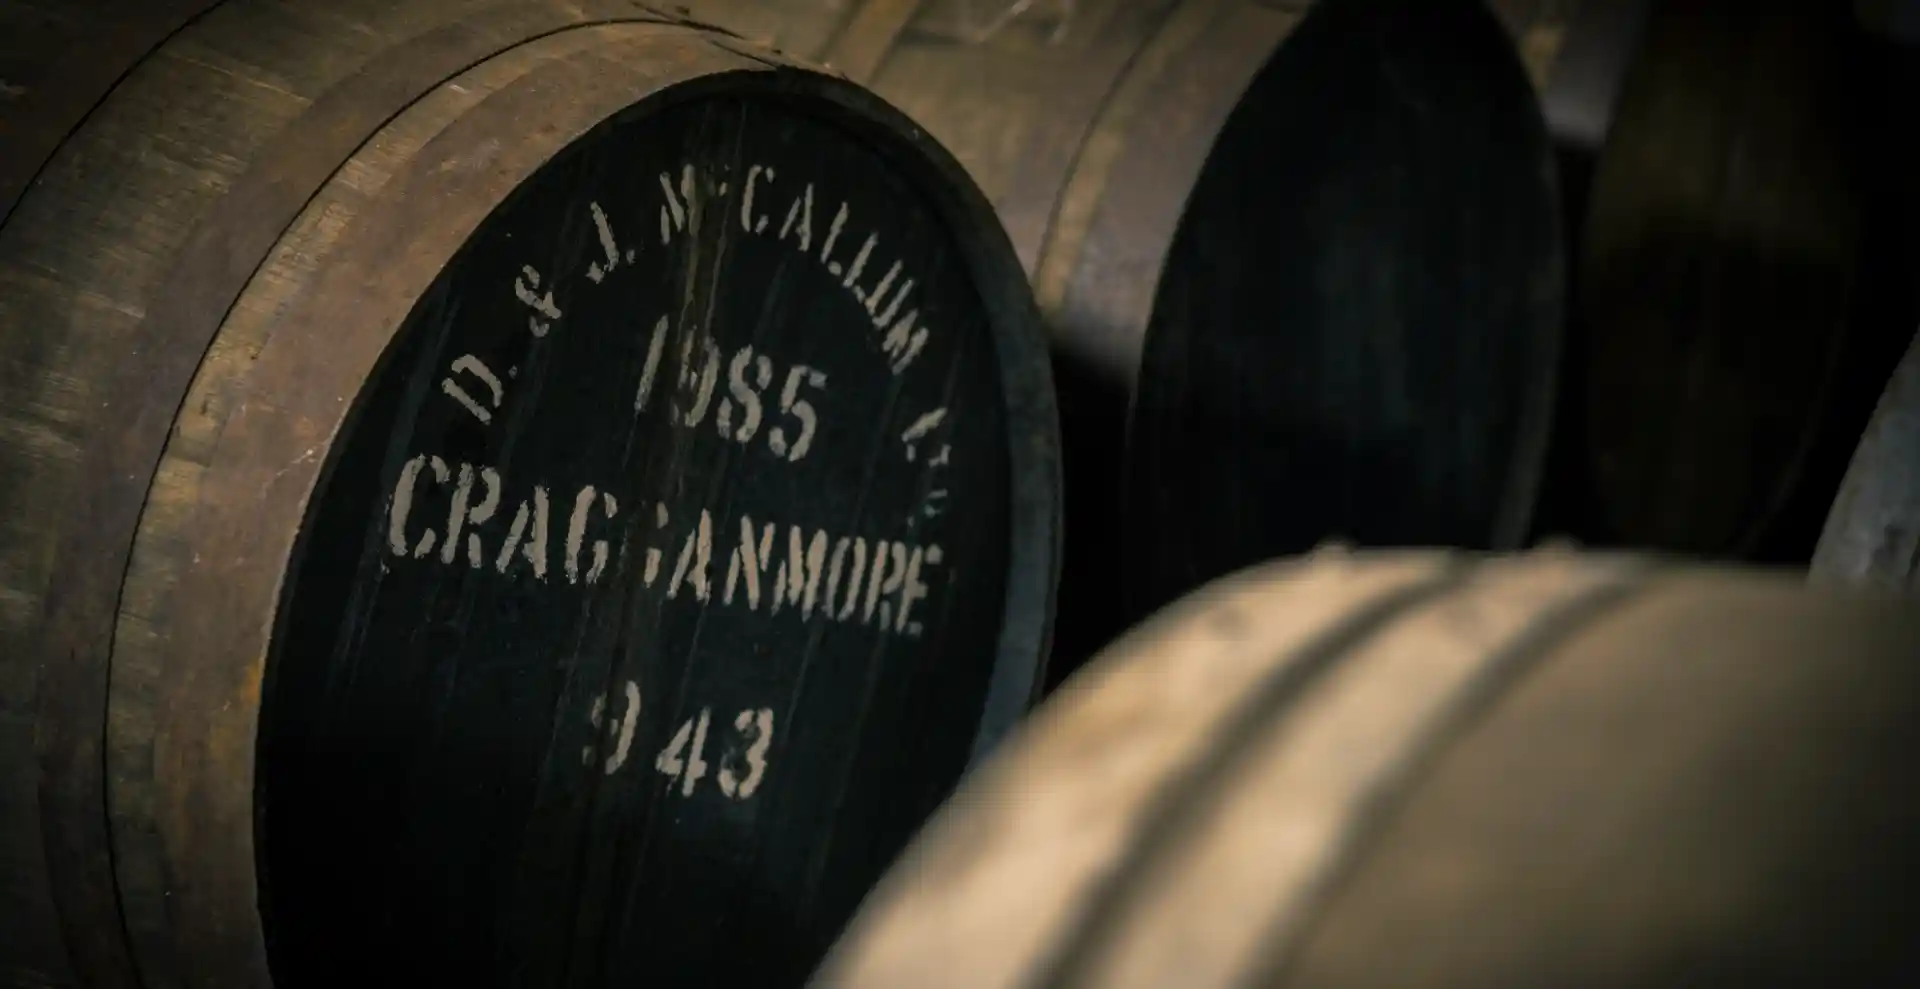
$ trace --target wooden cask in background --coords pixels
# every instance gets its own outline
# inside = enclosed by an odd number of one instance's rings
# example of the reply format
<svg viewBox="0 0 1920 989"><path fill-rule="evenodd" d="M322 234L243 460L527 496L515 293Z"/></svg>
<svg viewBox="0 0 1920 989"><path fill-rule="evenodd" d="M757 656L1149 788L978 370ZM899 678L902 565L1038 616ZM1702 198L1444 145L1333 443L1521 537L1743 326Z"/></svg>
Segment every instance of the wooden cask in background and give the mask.
<svg viewBox="0 0 1920 989"><path fill-rule="evenodd" d="M1911 286L1914 146L1904 100L1911 74L1848 21L1848 5L1805 0L1730 5L1724 0L1488 0L1525 62L1553 139L1570 272L1569 344L1552 370L1526 365L1560 391L1539 510L1528 496L1503 503L1538 534L1570 533L1587 542L1804 563L1855 440L1920 308ZM1254 357L1313 339L1316 318L1277 301L1299 265L1256 264L1237 220L1264 217L1260 175L1228 183L1225 222L1204 215L1200 162L1273 161L1303 171L1353 121L1390 119L1391 107L1366 106L1365 59L1347 60L1309 86L1329 118L1254 155L1223 140L1228 112L1259 102L1251 83L1314 4L1303 2L993 3L947 0L746 4L709 0L697 9L862 73L955 149L1005 216L1052 325L1066 431L1071 514L1058 668L1065 669L1124 625L1120 555L1186 514L1236 536L1232 547L1299 548L1267 525L1369 538L1376 508L1394 508L1397 541L1510 544L1520 537L1435 522L1445 485L1332 482L1360 470L1306 469L1285 453L1299 438L1254 441L1257 403L1235 402L1237 375L1305 401L1310 389L1275 386ZM1149 307L1168 276L1198 267L1167 254L1182 218L1222 242L1223 282L1258 285L1269 308L1290 310L1295 329L1258 336L1259 318L1206 313L1211 332L1246 345L1213 366L1145 359ZM1249 450L1206 450L1192 421L1167 428L1175 455L1231 464L1218 476L1158 461L1117 483L1131 386L1180 392L1144 408L1176 408L1200 395L1229 407ZM1191 487L1207 513L1159 507L1123 522L1119 496L1153 486ZM1428 471L1486 480L1460 445L1422 436ZM1357 442L1367 418L1396 399L1385 392L1352 402L1361 413L1308 432ZM1498 404L1428 395L1434 429ZM1148 571L1184 586L1212 567L1162 555ZM1522 490L1535 462L1527 446L1479 451L1514 468ZM1474 32L1433 30L1418 55L1436 59ZM1366 370L1374 334L1352 334L1334 351ZM1320 262L1339 254L1339 237L1289 238ZM1444 169L1404 150L1393 160L1435 184ZM1181 521L1167 537L1205 552L1206 535ZM1323 201L1326 192L1293 175L1303 202ZM1445 335L1468 353L1486 341L1456 331ZM1291 354L1316 382L1342 379ZM1277 488L1267 470L1294 484L1274 498L1245 497ZM1482 278L1517 280L1522 272L1493 264ZM1198 382L1187 392L1165 383L1184 372ZM1500 504L1460 487L1461 504ZM1153 445L1150 413L1136 448ZM1272 416L1273 421L1313 424L1314 416ZM1311 502L1320 483L1336 497Z"/></svg>
<svg viewBox="0 0 1920 989"><path fill-rule="evenodd" d="M1525 538L1546 443L1561 315L1561 253L1549 146L1512 41L1480 0L1085 0L1027 3L877 0L812 5L835 28L803 37L773 21L763 4L701 0L695 14L789 45L822 44L821 57L866 79L952 149L994 202L1029 273L1054 340L1066 449L1068 532L1056 669L1068 669L1152 605L1226 569L1338 535L1361 541L1513 546ZM1515 3L1502 10L1517 26L1542 27L1559 13Z"/></svg>
<svg viewBox="0 0 1920 989"><path fill-rule="evenodd" d="M1892 371L1847 465L1835 499L1828 508L1812 562L1812 575L1821 582L1912 589L1915 574L1920 571L1920 340L1909 335L1904 354ZM1876 163L1896 177L1894 198L1878 212L1882 227L1893 234L1882 239L1884 279L1899 288L1891 311L1908 316L1909 327L1920 318L1920 125L1912 112L1912 95L1920 92L1920 6L1906 0L1861 0L1854 6L1877 39L1875 52L1885 69L1884 154ZM1871 390L1861 388L1858 401Z"/></svg>
<svg viewBox="0 0 1920 989"><path fill-rule="evenodd" d="M1128 635L1070 681L958 794L901 860L812 984L823 989L932 989L1429 986L1892 985L1911 978L1916 950L1900 904L1920 874L1920 802L1907 782L1920 727L1920 613L1899 598L1814 592L1793 574L1691 567L1631 557L1544 552L1506 560L1414 553L1327 553L1250 570L1205 588Z"/></svg>
<svg viewBox="0 0 1920 989"><path fill-rule="evenodd" d="M1575 216L1578 251L1564 396L1542 523L1595 544L1656 547L1700 555L1805 563L1854 441L1914 325L1911 151L1910 90L1886 73L1892 64L1849 18L1849 5L1818 0L1657 0L1586 0L1596 25L1640 23L1615 37L1617 88L1604 130L1586 155L1562 158L1565 175L1587 190Z"/></svg>
<svg viewBox="0 0 1920 989"><path fill-rule="evenodd" d="M1044 650L1058 531L1053 413L1037 313L1007 238L958 166L880 100L731 36L626 3L226 2L155 42L47 160L0 230L0 557L6 907L5 978L33 985L626 984L777 984L799 980L921 817L1030 701Z"/></svg>

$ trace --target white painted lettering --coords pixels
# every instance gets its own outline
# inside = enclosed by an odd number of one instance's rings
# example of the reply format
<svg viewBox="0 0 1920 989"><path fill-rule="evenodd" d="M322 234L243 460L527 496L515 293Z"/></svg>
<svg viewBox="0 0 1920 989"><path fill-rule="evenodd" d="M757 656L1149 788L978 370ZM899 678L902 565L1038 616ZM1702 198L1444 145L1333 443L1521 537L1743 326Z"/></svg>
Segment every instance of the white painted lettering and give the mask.
<svg viewBox="0 0 1920 989"><path fill-rule="evenodd" d="M769 756L774 737L774 711L769 707L739 711L731 721L735 738L723 743L716 780L723 797L739 801L749 800L759 791L769 770ZM698 714L681 723L665 747L654 757L653 768L670 779L668 793L677 788L681 798L689 798L712 768L704 757L712 724L712 707L702 707ZM604 775L613 775L627 763L642 711L640 691L636 682L629 679L622 684L626 712L609 724L606 716L615 695L611 692L595 697L587 719L597 738L613 741L613 749L600 764ZM581 749L582 765L592 765L599 748L592 742Z"/></svg>
<svg viewBox="0 0 1920 989"><path fill-rule="evenodd" d="M899 606L895 620L895 630L917 637L922 633L921 623L910 620L911 610L915 602L927 599L930 589L922 578L923 565L929 567L941 564L944 553L938 544L922 548L916 546L909 555L905 575L901 585Z"/></svg>
<svg viewBox="0 0 1920 989"><path fill-rule="evenodd" d="M562 318L562 313L555 304L551 290L541 294L536 294L540 288L542 279L536 269L529 265L522 268L522 276L514 282L514 295L524 305L534 310L537 315L530 316L528 323L530 332L536 337L544 337L551 328L551 322Z"/></svg>
<svg viewBox="0 0 1920 989"><path fill-rule="evenodd" d="M668 327L668 317L662 314L651 331L644 365L634 403L634 411L640 412L645 410L652 392L663 353Z"/></svg>
<svg viewBox="0 0 1920 989"><path fill-rule="evenodd" d="M882 300L902 270L902 263L896 260L884 274L880 282L870 294L863 294L856 288L853 293L865 306L870 317L875 317Z"/></svg>
<svg viewBox="0 0 1920 989"><path fill-rule="evenodd" d="M845 622L851 618L859 602L859 592L867 561L867 546L865 541L857 537L841 537L834 545L829 565L826 604L826 614L838 621ZM850 549L852 554L851 569L843 572L843 564ZM836 601L840 605L836 610Z"/></svg>
<svg viewBox="0 0 1920 989"><path fill-rule="evenodd" d="M689 204L685 204L677 197L669 175L661 172L657 178L665 200L660 212L660 224L661 242L664 246L670 242L672 233L685 230L688 225ZM681 189L691 199L692 165L683 166Z"/></svg>
<svg viewBox="0 0 1920 989"><path fill-rule="evenodd" d="M681 396L691 399L691 406L682 411L675 403L675 418L679 419L688 427L697 427L704 418L710 406L719 371L719 351L711 338L702 333L689 333L682 337L680 356L681 378ZM694 353L697 346L700 354Z"/></svg>
<svg viewBox="0 0 1920 989"><path fill-rule="evenodd" d="M869 234L857 252L853 262L849 267L842 282L844 288L855 289L855 283L862 273L877 242L877 235ZM856 289L855 294L858 299L859 294Z"/></svg>
<svg viewBox="0 0 1920 989"><path fill-rule="evenodd" d="M785 241L791 231L797 235L798 249L804 252L810 251L812 238L812 225L813 185L809 182L805 187L801 198L794 201L788 212L777 239Z"/></svg>
<svg viewBox="0 0 1920 989"><path fill-rule="evenodd" d="M903 372L919 354L926 344L929 335L928 328L915 326L920 312L916 309L910 311L890 327L883 340L883 350L889 358L892 372L897 375Z"/></svg>
<svg viewBox="0 0 1920 989"><path fill-rule="evenodd" d="M746 742L747 748L741 755L747 767L747 774L743 779L734 773L730 760L724 761L718 777L718 783L724 795L737 800L749 800L758 789L767 771L767 754L773 738L773 711L767 707L754 711L740 711L734 721L734 726Z"/></svg>
<svg viewBox="0 0 1920 989"><path fill-rule="evenodd" d="M611 229L608 219L601 206L596 202L589 202L589 208L603 254L603 259L590 263L586 273L589 280L597 284L621 264L622 256ZM637 252L631 249L626 252L626 260L631 261Z"/></svg>
<svg viewBox="0 0 1920 989"><path fill-rule="evenodd" d="M564 569L569 583L578 583L581 577L579 565L589 514L595 502L596 490L591 484L582 488L576 496L566 536ZM608 562L610 547L606 539L596 539L592 545L592 562L585 575L588 584L594 584L603 573ZM617 513L617 502L611 493L603 493L599 497L605 517L611 520Z"/></svg>
<svg viewBox="0 0 1920 989"><path fill-rule="evenodd" d="M389 549L397 556L424 559L435 546L437 535L431 528L425 529L420 538L410 549L405 532L420 472L430 464L437 483L445 485L451 477L448 465L437 456L420 455L411 459L403 466L391 500L389 514Z"/></svg>
<svg viewBox="0 0 1920 989"><path fill-rule="evenodd" d="M455 558L463 529L469 525L478 525L491 519L498 506L500 498L500 477L493 468L482 468L478 473L484 489L480 503L469 508L475 472L471 466L463 463L459 466L458 480L452 502L446 537L442 550L442 561L450 565ZM479 535L471 532L467 534L467 556L471 567L478 568L483 566L483 552Z"/></svg>
<svg viewBox="0 0 1920 989"><path fill-rule="evenodd" d="M641 710L641 699L638 684L630 680L624 683L625 715L607 730L615 742L614 751L607 756L603 764L603 774L611 775L620 769L627 760ZM589 721L593 728L601 729L608 695L596 697L590 712ZM588 745L582 751L582 763L590 763L594 753L594 746Z"/></svg>
<svg viewBox="0 0 1920 989"><path fill-rule="evenodd" d="M747 178L744 184L740 213L740 223L743 231L757 234L763 232L768 224L768 217L755 212L756 187L758 179L763 175L769 184L776 178L774 168L758 165L754 165L749 168Z"/></svg>
<svg viewBox="0 0 1920 989"><path fill-rule="evenodd" d="M505 575L515 558L516 552L531 566L535 580L544 581L547 567L548 516L549 512L547 490L540 486L534 486L531 501L521 502L496 561L495 570Z"/></svg>
<svg viewBox="0 0 1920 989"><path fill-rule="evenodd" d="M657 547L648 547L645 556L645 566L643 578L645 586L651 588L657 579L663 556L662 551ZM655 530L665 530L669 521L669 512L664 503L656 503L655 518Z"/></svg>
<svg viewBox="0 0 1920 989"><path fill-rule="evenodd" d="M729 604L733 602L737 584L744 573L747 608L758 611L761 594L760 580L768 564L776 526L768 522L756 537L751 517L743 515L741 519L740 538L731 557L723 602Z"/></svg>
<svg viewBox="0 0 1920 989"><path fill-rule="evenodd" d="M945 417L947 409L943 407L921 415L899 437L905 446L905 459L909 462L915 462L917 455L917 444L941 424Z"/></svg>
<svg viewBox="0 0 1920 989"><path fill-rule="evenodd" d="M705 603L710 597L709 573L712 553L712 528L711 515L702 509L697 528L687 534L666 591L668 599L676 598L682 584L691 583L696 600Z"/></svg>
<svg viewBox="0 0 1920 989"><path fill-rule="evenodd" d="M828 233L821 247L820 258L826 265L830 273L836 276L841 275L843 270L839 262L831 259L832 251L845 226L848 216L848 205L842 202L830 223Z"/></svg>
<svg viewBox="0 0 1920 989"><path fill-rule="evenodd" d="M484 424L490 423L493 410L500 408L504 400L504 389L500 380L486 365L473 355L469 354L456 359L452 364L448 376L442 379L441 388L444 393L453 398ZM463 372L471 374L488 388L491 400L490 407L483 407L453 376Z"/></svg>
<svg viewBox="0 0 1920 989"><path fill-rule="evenodd" d="M769 446L777 456L784 456L791 462L799 462L809 451L818 420L814 408L799 392L802 384L817 389L824 389L828 381L824 372L802 365L794 365L789 371L780 395L780 406L782 413L793 416L800 424L798 436L789 443L786 432L781 426L774 426L769 431Z"/></svg>
<svg viewBox="0 0 1920 989"><path fill-rule="evenodd" d="M746 515L716 521L711 511L688 512L685 527L672 527L673 516L665 502L655 502L650 533L637 549L645 553L640 580L672 601L686 596L702 605L717 604L772 615L791 613L804 622L814 617L918 636L921 627L909 617L916 603L930 596L927 569L942 562L941 548L765 521ZM488 527L501 524L505 488L498 470L421 455L403 463L388 505L387 546L393 556L453 567L464 557L467 566L511 576L517 564L530 569L533 579L545 583L553 553L567 584L592 586L606 577L623 542L609 526L620 523L619 499L591 483L574 490L564 526L552 532L549 487L533 484L527 497L517 502L498 547L488 556ZM424 473L449 492L446 527L409 532ZM725 562L724 582L716 589L715 557ZM559 545L549 548L549 536L559 536ZM785 552L776 550L785 529ZM716 546L716 528L725 544Z"/></svg>
<svg viewBox="0 0 1920 989"><path fill-rule="evenodd" d="M697 718L683 724L665 749L656 757L655 768L670 778L677 778L681 784L681 796L690 796L699 780L706 777L709 767L704 758L704 751L711 714L710 708L703 708Z"/></svg>
<svg viewBox="0 0 1920 989"><path fill-rule="evenodd" d="M750 443L758 431L763 417L761 394L772 382L772 363L763 355L755 355L750 345L736 353L729 366L728 382L729 398L722 400L717 415L717 425L721 435L743 444ZM741 410L741 421L737 431L732 428L733 409L736 402ZM753 370L751 380L747 374L749 367Z"/></svg>
<svg viewBox="0 0 1920 989"><path fill-rule="evenodd" d="M876 544L868 582L866 600L862 615L862 624L871 624L877 614L880 627L884 628L891 624L891 608L887 596L899 593L907 564L907 549L903 543L882 541Z"/></svg>
<svg viewBox="0 0 1920 989"><path fill-rule="evenodd" d="M776 614L785 603L798 606L803 620L811 617L818 601L821 573L821 564L826 555L828 537L824 531L816 531L809 541L800 527L792 525L789 529L788 555L777 570L775 592L772 609Z"/></svg>
<svg viewBox="0 0 1920 989"><path fill-rule="evenodd" d="M874 328L883 330L892 325L907 297L916 286L914 278L907 278L893 294L884 311L873 316ZM877 302L880 297L877 293L872 301Z"/></svg>

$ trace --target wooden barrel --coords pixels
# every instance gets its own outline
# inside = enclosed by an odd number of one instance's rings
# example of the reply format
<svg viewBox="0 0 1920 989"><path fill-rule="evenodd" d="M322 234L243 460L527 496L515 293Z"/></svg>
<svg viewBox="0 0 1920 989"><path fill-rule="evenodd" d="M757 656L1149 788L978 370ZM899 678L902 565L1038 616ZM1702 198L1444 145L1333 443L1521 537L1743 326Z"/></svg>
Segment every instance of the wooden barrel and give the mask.
<svg viewBox="0 0 1920 989"><path fill-rule="evenodd" d="M1810 566L1815 579L1826 582L1909 590L1920 567L1920 338L1916 338L1880 399L1877 410L1854 456L1829 514Z"/></svg>
<svg viewBox="0 0 1920 989"><path fill-rule="evenodd" d="M1029 3L908 0L768 5L699 0L694 13L820 57L869 82L950 148L993 200L1032 279L1055 346L1070 515L1055 666L1067 670L1161 600L1225 570L1339 535L1362 541L1511 546L1525 538L1545 447L1561 316L1561 261L1549 145L1513 43L1481 0L1051 0ZM1537 16L1529 5L1512 0L1509 20Z"/></svg>
<svg viewBox="0 0 1920 989"><path fill-rule="evenodd" d="M957 794L881 885L813 983L818 989L1090 987L1905 985L1915 960L1910 927L1896 908L1920 874L1920 803L1908 782L1920 721L1920 613L1898 598L1814 592L1792 574L1679 565L1632 557L1545 552L1503 560L1401 552L1321 554L1246 571L1187 598L1112 647L1065 688Z"/></svg>
<svg viewBox="0 0 1920 989"><path fill-rule="evenodd" d="M1845 457L1911 321L1887 318L1879 299L1889 273L1874 270L1871 212L1887 185L1876 174L1871 86L1861 40L1844 4L1818 0L1666 0L1651 5L1633 42L1581 215L1565 398L1545 521L1595 544L1655 547L1693 554L1804 562Z"/></svg>
<svg viewBox="0 0 1920 989"><path fill-rule="evenodd" d="M732 36L622 1L226 0L158 42L49 156L0 233L0 864L9 934L0 938L0 983L110 986L421 984L788 984L809 970L873 879L968 766L1030 703L1044 652L1058 536L1056 437L1040 319L1005 231L956 163L877 97Z"/></svg>

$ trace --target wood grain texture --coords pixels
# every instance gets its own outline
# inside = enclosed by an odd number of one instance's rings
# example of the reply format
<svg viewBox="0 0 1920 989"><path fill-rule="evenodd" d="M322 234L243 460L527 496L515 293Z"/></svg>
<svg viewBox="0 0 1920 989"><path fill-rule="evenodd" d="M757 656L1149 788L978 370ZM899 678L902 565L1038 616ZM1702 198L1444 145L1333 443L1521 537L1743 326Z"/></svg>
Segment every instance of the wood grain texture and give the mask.
<svg viewBox="0 0 1920 989"><path fill-rule="evenodd" d="M1546 551L1515 557L1331 551L1251 569L1209 585L1119 641L1043 707L1003 755L974 776L904 857L815 979L815 987L1137 987L1601 985L1647 987L1729 982L1899 981L1914 957L1895 903L1920 867L1914 836L1920 805L1900 783L1915 734L1918 617L1896 597L1812 591L1790 574L1699 567L1640 557Z"/></svg>
<svg viewBox="0 0 1920 989"><path fill-rule="evenodd" d="M48 160L124 75L171 35L223 0L171 0L134 4L105 0L82 0L61 4L13 0L0 6L0 114L0 138L9 152L0 162L0 224L4 221Z"/></svg>

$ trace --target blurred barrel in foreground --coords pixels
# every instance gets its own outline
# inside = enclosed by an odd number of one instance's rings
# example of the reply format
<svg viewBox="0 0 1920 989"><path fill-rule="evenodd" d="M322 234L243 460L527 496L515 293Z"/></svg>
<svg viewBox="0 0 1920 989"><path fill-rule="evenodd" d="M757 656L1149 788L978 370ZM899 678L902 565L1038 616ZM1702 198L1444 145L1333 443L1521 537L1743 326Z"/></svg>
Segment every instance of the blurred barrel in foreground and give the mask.
<svg viewBox="0 0 1920 989"><path fill-rule="evenodd" d="M1812 562L1812 574L1819 580L1833 583L1910 589L1920 568L1920 337L1916 339L1884 393L1852 461L1828 517Z"/></svg>
<svg viewBox="0 0 1920 989"><path fill-rule="evenodd" d="M1874 63L1845 4L1819 0L1662 0L1647 6L1639 32L1618 35L1632 50L1597 155L1580 231L1564 411L1544 522L1594 543L1658 547L1696 554L1804 561L1849 450L1912 323L1887 296L1891 272L1875 260L1886 253L1873 211L1891 207L1876 142L1902 118L1875 110ZM1623 0L1588 0L1595 10L1635 6Z"/></svg>
<svg viewBox="0 0 1920 989"><path fill-rule="evenodd" d="M1544 453L1561 316L1562 263L1549 144L1512 41L1480 0L1084 0L1031 3L878 0L831 5L830 30L781 28L765 5L705 0L695 13L813 52L874 86L949 147L990 195L1029 271L1055 343L1066 456L1069 525L1058 650L1067 665L1106 642L1135 615L1217 573L1336 535L1363 542L1512 546L1525 538Z"/></svg>
<svg viewBox="0 0 1920 989"><path fill-rule="evenodd" d="M1790 575L1674 566L1624 557L1542 553L1502 561L1407 553L1323 554L1248 571L1208 587L1130 634L1082 672L962 789L891 873L816 978L820 989L1080 987L1891 985L1912 974L1916 948L1898 904L1920 877L1920 799L1907 783L1920 725L1920 614L1899 599L1817 593Z"/></svg>
<svg viewBox="0 0 1920 989"><path fill-rule="evenodd" d="M175 32L126 74L43 165L0 231L0 879L5 889L0 981L43 986L338 985L790 985L810 969L865 890L968 765L1030 702L1045 641L1057 536L1057 466L1044 340L1017 256L961 168L879 99L734 38L623 2L227 2Z"/></svg>

